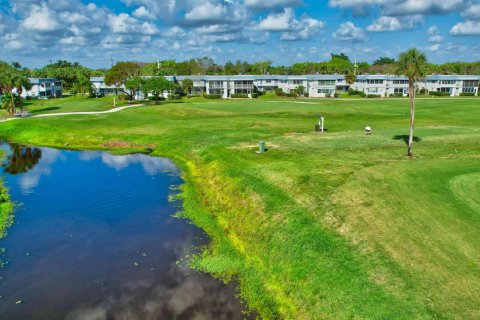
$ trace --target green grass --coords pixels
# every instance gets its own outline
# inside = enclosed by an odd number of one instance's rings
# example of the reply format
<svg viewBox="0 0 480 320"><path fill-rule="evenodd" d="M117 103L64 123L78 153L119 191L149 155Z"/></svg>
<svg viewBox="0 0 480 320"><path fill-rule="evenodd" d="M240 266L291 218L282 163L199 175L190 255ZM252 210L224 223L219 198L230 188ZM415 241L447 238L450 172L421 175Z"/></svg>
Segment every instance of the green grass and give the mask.
<svg viewBox="0 0 480 320"><path fill-rule="evenodd" d="M24 102L24 107L33 115L37 114L50 113L72 112L85 111L104 111L113 108L113 97L91 98L84 96L77 95L76 97L70 96L62 98L43 100L30 100ZM125 101L120 101L117 97L117 106L125 105ZM5 110L0 110L2 116L7 115Z"/></svg>
<svg viewBox="0 0 480 320"><path fill-rule="evenodd" d="M185 182L182 195L185 216L204 229L212 238L212 245L192 263L198 268L226 280L238 280L242 297L266 319L480 319L480 236L479 187L480 183L479 104L469 99L417 100L415 159L406 158L405 136L408 132L409 110L408 100L314 100L314 104L299 104L291 100L269 101L261 99L252 101L203 101L134 108L116 114L23 120L0 124L0 137L32 144L83 149L108 149L117 144L123 148L113 150L118 153L140 151L153 146L155 155L171 157L181 168ZM312 132L319 115L325 115L328 133L318 134ZM258 156L255 151L259 140L266 140L269 151ZM373 129L373 136L365 136L362 129L369 124Z"/></svg>
<svg viewBox="0 0 480 320"><path fill-rule="evenodd" d="M4 185L2 180L0 178L0 239L6 235L7 228L12 224L13 220L13 204L10 200L10 196L9 195L8 190ZM2 160L4 155L0 149L0 160ZM0 263L1 266L1 260Z"/></svg>

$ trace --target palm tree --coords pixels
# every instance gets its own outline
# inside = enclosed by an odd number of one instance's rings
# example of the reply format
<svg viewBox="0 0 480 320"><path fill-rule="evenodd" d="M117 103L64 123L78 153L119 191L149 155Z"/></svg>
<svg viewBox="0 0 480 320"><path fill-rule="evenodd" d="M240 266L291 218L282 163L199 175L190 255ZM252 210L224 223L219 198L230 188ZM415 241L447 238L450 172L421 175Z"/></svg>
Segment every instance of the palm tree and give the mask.
<svg viewBox="0 0 480 320"><path fill-rule="evenodd" d="M411 157L413 148L413 141L415 113L415 83L426 76L427 70L427 56L414 47L400 54L397 64L396 73L398 75L403 75L408 78L410 103L410 130L408 144L408 156Z"/></svg>

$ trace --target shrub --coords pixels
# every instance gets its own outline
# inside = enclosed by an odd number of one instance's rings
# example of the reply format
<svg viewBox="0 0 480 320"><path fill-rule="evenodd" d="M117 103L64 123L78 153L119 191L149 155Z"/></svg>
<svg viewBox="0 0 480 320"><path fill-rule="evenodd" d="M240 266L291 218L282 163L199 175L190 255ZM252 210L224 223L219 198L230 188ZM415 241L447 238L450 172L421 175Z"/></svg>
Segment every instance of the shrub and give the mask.
<svg viewBox="0 0 480 320"><path fill-rule="evenodd" d="M338 98L339 97L339 93L334 92L336 93L334 93L334 98Z"/></svg>
<svg viewBox="0 0 480 320"><path fill-rule="evenodd" d="M177 100L181 99L181 98L180 94L171 94L169 95L168 96L168 100Z"/></svg>
<svg viewBox="0 0 480 320"><path fill-rule="evenodd" d="M159 96L157 100L159 101L163 101L166 100L165 97L161 96ZM154 101L156 100L155 97L151 96L147 98L149 99L147 100Z"/></svg>
<svg viewBox="0 0 480 320"><path fill-rule="evenodd" d="M450 93L446 92L431 91L430 94L430 95L435 96L450 96Z"/></svg>
<svg viewBox="0 0 480 320"><path fill-rule="evenodd" d="M307 92L308 93L304 93L304 97L307 98L309 98L309 93Z"/></svg>
<svg viewBox="0 0 480 320"><path fill-rule="evenodd" d="M425 94L426 92L426 91L424 88L420 90L419 93L420 94Z"/></svg>
<svg viewBox="0 0 480 320"><path fill-rule="evenodd" d="M236 93L238 94L233 94L232 93L231 98L244 98L242 99L248 98L248 95L246 94L242 94Z"/></svg>
<svg viewBox="0 0 480 320"><path fill-rule="evenodd" d="M126 95L124 94L120 94L119 96L118 94L118 99L123 101L127 99Z"/></svg>
<svg viewBox="0 0 480 320"><path fill-rule="evenodd" d="M369 94L365 97L370 98L380 98L381 96L377 94Z"/></svg>
<svg viewBox="0 0 480 320"><path fill-rule="evenodd" d="M203 95L197 94L191 94L187 95L187 98L201 97Z"/></svg>
<svg viewBox="0 0 480 320"><path fill-rule="evenodd" d="M475 96L475 93L471 93L464 92L459 94L461 95L459 96Z"/></svg>
<svg viewBox="0 0 480 320"><path fill-rule="evenodd" d="M366 94L364 92L360 91L359 90L358 95L361 97L366 97Z"/></svg>
<svg viewBox="0 0 480 320"><path fill-rule="evenodd" d="M285 94L282 89L283 88L279 88L275 89L275 94L278 96L284 96Z"/></svg>
<svg viewBox="0 0 480 320"><path fill-rule="evenodd" d="M222 97L222 95L218 94L208 94L204 93L203 96L204 98L209 99L221 99Z"/></svg>
<svg viewBox="0 0 480 320"><path fill-rule="evenodd" d="M257 98L262 94L255 92L253 93L252 94L252 98Z"/></svg>
<svg viewBox="0 0 480 320"><path fill-rule="evenodd" d="M293 92L288 93L284 94L286 97L297 97L297 94Z"/></svg>

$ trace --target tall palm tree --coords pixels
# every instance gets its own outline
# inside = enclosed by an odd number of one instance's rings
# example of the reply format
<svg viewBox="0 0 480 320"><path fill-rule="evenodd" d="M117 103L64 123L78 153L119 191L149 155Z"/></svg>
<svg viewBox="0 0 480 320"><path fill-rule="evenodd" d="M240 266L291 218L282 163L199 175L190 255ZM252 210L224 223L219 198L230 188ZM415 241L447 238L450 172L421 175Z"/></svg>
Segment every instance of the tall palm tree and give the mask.
<svg viewBox="0 0 480 320"><path fill-rule="evenodd" d="M415 83L426 76L427 70L427 56L414 47L400 54L399 59L397 63L396 74L406 76L408 79L409 87L410 109L410 130L408 144L408 156L413 156L413 145L415 114Z"/></svg>

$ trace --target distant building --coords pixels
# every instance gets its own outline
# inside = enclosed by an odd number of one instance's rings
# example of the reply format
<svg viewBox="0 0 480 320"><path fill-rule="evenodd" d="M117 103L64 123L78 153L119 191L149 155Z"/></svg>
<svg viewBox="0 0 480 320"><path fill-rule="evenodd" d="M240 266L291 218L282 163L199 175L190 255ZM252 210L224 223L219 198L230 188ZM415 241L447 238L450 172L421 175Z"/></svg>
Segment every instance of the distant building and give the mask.
<svg viewBox="0 0 480 320"><path fill-rule="evenodd" d="M334 96L335 94L348 91L350 88L367 94L378 95L382 97L399 96L408 96L408 79L402 76L386 75L361 75L357 76L356 82L351 85L347 83L344 75L243 75L221 76L165 76L169 81L180 83L187 78L193 81L192 94L217 94L229 99L233 94L244 94L251 97L253 92L273 92L279 88L286 94L303 87L303 92L310 97L317 98ZM434 75L426 77L426 80L417 82L416 86L417 92L423 89L427 92L443 92L448 93L452 96L458 96L462 93L472 93L478 96L478 89L480 82L480 76L454 75ZM124 87L106 86L104 82L104 77L93 77L91 81L98 96L117 94L124 91ZM143 94L139 92L135 95L135 99L144 99ZM169 93L165 92L163 96L167 97Z"/></svg>
<svg viewBox="0 0 480 320"><path fill-rule="evenodd" d="M123 87L118 87L114 85L109 86L105 84L105 77L91 77L90 80L92 84L92 86L94 90L93 94L97 96L101 96L116 95L121 93L124 91Z"/></svg>
<svg viewBox="0 0 480 320"><path fill-rule="evenodd" d="M53 78L28 78L32 86L30 90L23 89L21 94L22 98L28 98L26 97L37 98L42 99L59 98L63 96L63 88L62 83L60 80Z"/></svg>

